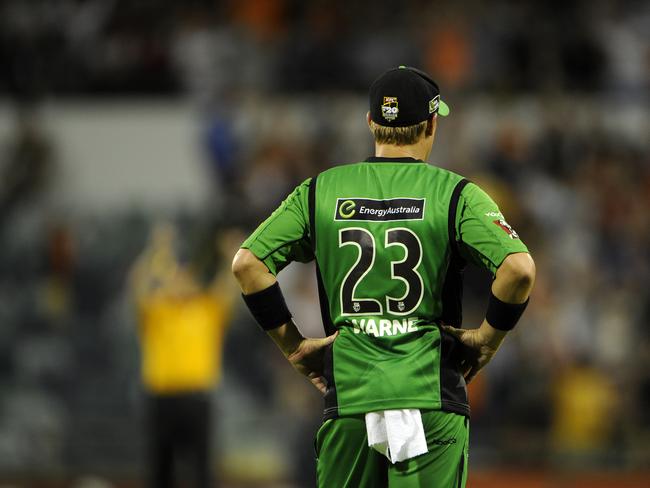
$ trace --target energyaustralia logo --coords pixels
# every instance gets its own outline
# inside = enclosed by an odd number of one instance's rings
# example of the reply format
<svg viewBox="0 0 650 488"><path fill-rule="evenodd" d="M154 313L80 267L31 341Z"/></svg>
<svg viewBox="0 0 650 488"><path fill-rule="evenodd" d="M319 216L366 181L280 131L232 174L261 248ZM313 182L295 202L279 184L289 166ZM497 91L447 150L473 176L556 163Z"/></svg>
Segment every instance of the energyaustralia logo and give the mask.
<svg viewBox="0 0 650 488"><path fill-rule="evenodd" d="M384 200L364 198L338 198L336 208L334 219L339 221L343 220L356 221L389 221L422 220L424 217L425 205L425 199L405 198L382 199Z"/></svg>

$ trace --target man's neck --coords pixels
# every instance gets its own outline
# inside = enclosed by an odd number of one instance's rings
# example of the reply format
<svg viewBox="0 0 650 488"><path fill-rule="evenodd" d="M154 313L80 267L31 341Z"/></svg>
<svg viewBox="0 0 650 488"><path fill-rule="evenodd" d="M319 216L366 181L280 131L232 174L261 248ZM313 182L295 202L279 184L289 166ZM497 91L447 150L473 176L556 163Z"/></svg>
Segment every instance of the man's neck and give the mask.
<svg viewBox="0 0 650 488"><path fill-rule="evenodd" d="M379 157L394 158L410 157L419 160L426 160L428 152L426 148L419 144L405 146L401 146L382 144L375 144L375 156Z"/></svg>

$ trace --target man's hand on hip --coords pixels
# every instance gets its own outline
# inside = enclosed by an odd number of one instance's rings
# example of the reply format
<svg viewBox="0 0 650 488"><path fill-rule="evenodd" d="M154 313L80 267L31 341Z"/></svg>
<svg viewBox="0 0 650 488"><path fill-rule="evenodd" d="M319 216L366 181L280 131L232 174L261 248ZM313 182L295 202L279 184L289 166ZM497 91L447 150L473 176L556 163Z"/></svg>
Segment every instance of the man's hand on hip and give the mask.
<svg viewBox="0 0 650 488"><path fill-rule="evenodd" d="M499 330L492 327L485 320L482 325L476 329L460 329L449 326L442 326L442 330L458 338L463 345L470 349L471 353L463 357L461 364L462 372L468 384L476 375L492 358L496 353L507 333L506 331Z"/></svg>
<svg viewBox="0 0 650 488"><path fill-rule="evenodd" d="M324 370L324 357L326 349L338 337L338 332L327 337L314 339L305 338L300 342L295 350L286 356L289 361L296 371L309 378L311 382L322 394L326 394L327 382L323 376Z"/></svg>

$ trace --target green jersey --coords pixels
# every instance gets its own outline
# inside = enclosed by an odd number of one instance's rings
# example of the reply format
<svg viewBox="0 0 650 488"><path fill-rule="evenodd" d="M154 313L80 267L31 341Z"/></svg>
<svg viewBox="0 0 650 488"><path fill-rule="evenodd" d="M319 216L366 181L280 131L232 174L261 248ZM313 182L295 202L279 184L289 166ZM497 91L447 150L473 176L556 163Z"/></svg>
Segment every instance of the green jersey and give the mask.
<svg viewBox="0 0 650 488"><path fill-rule="evenodd" d="M334 167L299 185L282 204L242 245L263 261L274 275L292 261L308 262L315 258L323 322L327 333L340 332L326 355L327 393L325 397L325 417L331 417L402 408L439 409L469 415L465 383L456 363L458 342L439 328L440 323L461 326L462 269L467 260L494 272L509 253L528 252L516 232L509 226L493 200L477 186L453 173L410 158L372 158L364 162Z"/></svg>

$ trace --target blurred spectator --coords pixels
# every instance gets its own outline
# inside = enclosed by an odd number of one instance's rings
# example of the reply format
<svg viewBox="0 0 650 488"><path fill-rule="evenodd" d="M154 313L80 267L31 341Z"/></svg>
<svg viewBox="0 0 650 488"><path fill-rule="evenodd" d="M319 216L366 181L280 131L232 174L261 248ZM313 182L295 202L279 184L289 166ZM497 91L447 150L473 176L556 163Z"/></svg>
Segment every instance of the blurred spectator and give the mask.
<svg viewBox="0 0 650 488"><path fill-rule="evenodd" d="M525 152L527 147L525 143L521 129L512 124L505 123L500 129L496 137L496 146L493 152L488 158L488 168L492 174L499 179L512 184L518 184L525 174L526 156Z"/></svg>
<svg viewBox="0 0 650 488"><path fill-rule="evenodd" d="M554 384L555 393L553 405L553 423L551 433L559 464L566 466L576 465L582 466L606 461L605 455L611 442L615 441L614 435L617 431L618 421L616 411L618 400L617 392L607 377L593 367L584 364L569 367L560 372Z"/></svg>
<svg viewBox="0 0 650 488"><path fill-rule="evenodd" d="M437 14L432 14L434 24L438 27L429 31L424 62L427 72L433 73L437 82L447 90L453 90L461 88L468 83L472 64L471 55L471 45L466 26L457 19L446 18L436 19Z"/></svg>
<svg viewBox="0 0 650 488"><path fill-rule="evenodd" d="M74 303L73 283L76 254L74 239L71 229L63 223L57 223L48 230L47 257L49 272L44 286L45 304L48 315L55 324L70 317L73 312Z"/></svg>
<svg viewBox="0 0 650 488"><path fill-rule="evenodd" d="M0 160L0 226L11 211L17 206L39 196L47 187L53 175L54 167L54 153L53 144L41 127L36 113L28 108L19 112L14 136L5 149L4 154L0 154L4 161Z"/></svg>
<svg viewBox="0 0 650 488"><path fill-rule="evenodd" d="M216 110L206 117L206 126L202 137L211 174L213 175L215 184L215 189L229 194L236 193L238 189L237 186L240 181L242 168L238 167L237 162L237 144L233 133L232 124L223 110Z"/></svg>
<svg viewBox="0 0 650 488"><path fill-rule="evenodd" d="M262 146L247 174L243 183L243 194L248 206L242 213L247 212L253 217L251 221L259 220L266 210L280 203L290 190L295 182L292 172L291 164L293 155L288 152L288 148L280 144L269 142L267 146Z"/></svg>
<svg viewBox="0 0 650 488"><path fill-rule="evenodd" d="M194 486L205 488L212 486L210 443L213 423L211 392L221 376L221 353L226 328L229 322L235 291L229 275L219 272L209 286L203 287L190 268L178 261L175 247L177 238L174 228L169 224L159 224L153 229L149 245L135 263L131 276L132 291L138 311L142 354L142 380L148 393L150 486L158 488L174 486L174 480L178 475L179 460L189 462ZM239 242L238 234L226 231L218 237L219 252L226 256L231 255Z"/></svg>
<svg viewBox="0 0 650 488"><path fill-rule="evenodd" d="M254 33L256 37L262 40L267 40L272 39L283 33L285 29L284 20L285 0L239 0L230 3L232 19L235 23L239 23Z"/></svg>

